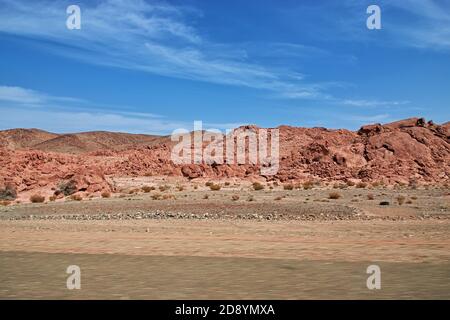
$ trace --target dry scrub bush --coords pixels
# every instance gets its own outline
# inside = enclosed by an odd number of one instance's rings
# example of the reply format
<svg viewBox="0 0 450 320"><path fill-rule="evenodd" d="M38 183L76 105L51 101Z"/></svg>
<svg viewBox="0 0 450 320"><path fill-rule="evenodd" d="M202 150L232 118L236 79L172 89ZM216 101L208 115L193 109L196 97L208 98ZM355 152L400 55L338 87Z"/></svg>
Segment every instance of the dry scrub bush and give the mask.
<svg viewBox="0 0 450 320"><path fill-rule="evenodd" d="M71 196L71 199L75 201L82 201L82 199L83 199L81 195L77 194L75 194Z"/></svg>
<svg viewBox="0 0 450 320"><path fill-rule="evenodd" d="M294 185L291 183L287 184L284 184L283 187L284 190L292 190L294 189Z"/></svg>
<svg viewBox="0 0 450 320"><path fill-rule="evenodd" d="M78 191L77 190L76 182L74 180L70 180L68 181L64 181L59 183L57 187L57 189L54 193L56 196L62 193L64 196L68 196L73 194Z"/></svg>
<svg viewBox="0 0 450 320"><path fill-rule="evenodd" d="M163 192L170 189L170 186L166 185L161 185L163 186L159 186L159 190L162 192Z"/></svg>
<svg viewBox="0 0 450 320"><path fill-rule="evenodd" d="M177 186L177 190L179 191L183 191L184 190L184 186Z"/></svg>
<svg viewBox="0 0 450 320"><path fill-rule="evenodd" d="M378 181L373 181L375 182L371 182L373 183L371 184L373 188L376 188L380 186L382 184Z"/></svg>
<svg viewBox="0 0 450 320"><path fill-rule="evenodd" d="M252 185L254 190L263 190L264 188L264 187L261 183L257 182L254 182Z"/></svg>
<svg viewBox="0 0 450 320"><path fill-rule="evenodd" d="M235 201L239 200L240 197L237 195L233 195L232 198L233 201Z"/></svg>
<svg viewBox="0 0 450 320"><path fill-rule="evenodd" d="M161 194L157 193L154 194L150 197L154 200L160 200L161 198Z"/></svg>
<svg viewBox="0 0 450 320"><path fill-rule="evenodd" d="M58 198L54 195L53 195L49 197L49 201L53 202Z"/></svg>
<svg viewBox="0 0 450 320"><path fill-rule="evenodd" d="M411 189L417 189L417 188L419 184L417 180L415 179L411 179L408 184Z"/></svg>
<svg viewBox="0 0 450 320"><path fill-rule="evenodd" d="M209 197L209 195L205 194L203 197L203 199L208 199Z"/></svg>
<svg viewBox="0 0 450 320"><path fill-rule="evenodd" d="M210 187L212 184L213 186L213 182L209 181L205 183L205 186Z"/></svg>
<svg viewBox="0 0 450 320"><path fill-rule="evenodd" d="M368 200L374 200L374 195L372 194L368 194L367 197Z"/></svg>
<svg viewBox="0 0 450 320"><path fill-rule="evenodd" d="M303 183L303 188L306 190L312 189L314 185L314 182L312 181L307 181Z"/></svg>
<svg viewBox="0 0 450 320"><path fill-rule="evenodd" d="M11 184L7 184L4 189L0 189L0 200L13 200L17 198L17 193L15 187Z"/></svg>
<svg viewBox="0 0 450 320"><path fill-rule="evenodd" d="M143 186L141 189L143 192L148 193L152 191L153 190L155 190L155 187L151 186Z"/></svg>
<svg viewBox="0 0 450 320"><path fill-rule="evenodd" d="M367 187L367 183L363 182L360 182L356 184L356 187L359 188L366 188Z"/></svg>
<svg viewBox="0 0 450 320"><path fill-rule="evenodd" d="M350 186L355 186L355 182L351 181L352 180L347 180L346 182L347 186L352 187Z"/></svg>
<svg viewBox="0 0 450 320"><path fill-rule="evenodd" d="M399 195L396 199L398 204L401 205L404 203L405 199L405 197L400 195L400 197Z"/></svg>
<svg viewBox="0 0 450 320"><path fill-rule="evenodd" d="M229 186L230 184L230 182L225 182L225 186Z"/></svg>
<svg viewBox="0 0 450 320"><path fill-rule="evenodd" d="M247 201L251 202L254 201L254 198L251 194L247 199Z"/></svg>
<svg viewBox="0 0 450 320"><path fill-rule="evenodd" d="M282 199L282 198L283 197L279 196L274 199L274 200L278 201Z"/></svg>
<svg viewBox="0 0 450 320"><path fill-rule="evenodd" d="M109 198L111 197L111 193L106 191L105 191L101 193L101 197L104 198Z"/></svg>
<svg viewBox="0 0 450 320"><path fill-rule="evenodd" d="M45 197L41 195L37 194L35 194L30 197L30 201L33 203L43 203L45 201Z"/></svg>
<svg viewBox="0 0 450 320"><path fill-rule="evenodd" d="M210 190L215 191L219 191L221 188L222 187L218 184L214 184L210 185Z"/></svg>
<svg viewBox="0 0 450 320"><path fill-rule="evenodd" d="M329 199L339 199L341 197L340 193L336 192L332 192L330 193L329 194Z"/></svg>

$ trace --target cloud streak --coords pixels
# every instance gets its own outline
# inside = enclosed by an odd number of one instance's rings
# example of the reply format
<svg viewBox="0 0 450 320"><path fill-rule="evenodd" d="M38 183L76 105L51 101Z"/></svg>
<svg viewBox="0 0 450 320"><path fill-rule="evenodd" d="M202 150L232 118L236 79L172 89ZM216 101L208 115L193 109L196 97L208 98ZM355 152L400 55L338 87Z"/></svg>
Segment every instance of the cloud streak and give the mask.
<svg viewBox="0 0 450 320"><path fill-rule="evenodd" d="M185 21L195 19L200 14L193 9L152 3L140 0L108 0L95 5L87 3L81 5L81 30L67 30L65 26L65 9L59 2L32 2L20 0L0 0L3 9L0 14L0 31L11 34L49 41L45 45L57 44L50 49L55 53L82 60L89 63L138 70L171 77L221 84L241 86L275 92L283 96L302 98L322 98L326 96L318 89L321 84L311 84L303 82L303 76L294 72L249 62L244 51L237 52L231 45L213 43L202 37L200 33ZM318 52L312 48L284 44L283 49L287 55L289 49L298 56L300 48L305 52Z"/></svg>
<svg viewBox="0 0 450 320"><path fill-rule="evenodd" d="M113 131L135 133L156 134L160 135L169 134L176 129L183 128L187 130L193 130L193 123L168 119L161 115L141 112L115 111L111 108L107 109L102 106L92 102L72 97L60 97L21 87L0 86L0 112L2 116L0 120L0 130L22 127L31 128L38 128L50 131L63 133L85 131ZM204 128L216 128L222 130L231 129L242 125L242 123L205 123ZM113 109L125 109L117 106Z"/></svg>

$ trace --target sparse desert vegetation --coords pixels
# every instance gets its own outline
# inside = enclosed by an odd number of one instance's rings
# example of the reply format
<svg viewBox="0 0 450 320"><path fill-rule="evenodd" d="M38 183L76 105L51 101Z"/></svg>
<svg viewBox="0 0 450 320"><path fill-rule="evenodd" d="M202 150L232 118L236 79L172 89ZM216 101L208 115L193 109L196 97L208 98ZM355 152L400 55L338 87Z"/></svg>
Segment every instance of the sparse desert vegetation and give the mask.
<svg viewBox="0 0 450 320"><path fill-rule="evenodd" d="M148 193L156 189L154 188L156 187L150 186L144 186L140 189L145 193Z"/></svg>
<svg viewBox="0 0 450 320"><path fill-rule="evenodd" d="M13 200L17 198L17 192L15 187L11 184L6 184L6 185L4 188L0 189L0 200Z"/></svg>
<svg viewBox="0 0 450 320"><path fill-rule="evenodd" d="M209 184L210 190L214 191L218 191L221 190L221 185L219 184L211 184L210 186Z"/></svg>
<svg viewBox="0 0 450 320"><path fill-rule="evenodd" d="M0 200L0 205L3 206L7 206L11 204L11 201L5 200Z"/></svg>
<svg viewBox="0 0 450 320"><path fill-rule="evenodd" d="M401 205L404 203L406 198L405 197L405 196L400 195L399 197L398 195L396 199L398 204Z"/></svg>
<svg viewBox="0 0 450 320"><path fill-rule="evenodd" d="M254 182L252 185L253 189L257 191L259 190L263 190L264 188L264 186L259 182Z"/></svg>
<svg viewBox="0 0 450 320"><path fill-rule="evenodd" d="M39 194L35 194L31 196L30 197L30 202L35 203L41 203L45 202L45 197Z"/></svg>
<svg viewBox="0 0 450 320"><path fill-rule="evenodd" d="M306 190L312 189L314 186L314 182L310 180L303 183L303 188Z"/></svg>
<svg viewBox="0 0 450 320"><path fill-rule="evenodd" d="M284 190L293 190L294 188L294 184L290 183L286 184L284 184L283 187Z"/></svg>
<svg viewBox="0 0 450 320"><path fill-rule="evenodd" d="M70 199L74 201L82 201L83 199L83 197L79 194L74 194L70 196Z"/></svg>
<svg viewBox="0 0 450 320"><path fill-rule="evenodd" d="M168 185L162 185L157 188L162 192L170 190L171 187Z"/></svg>
<svg viewBox="0 0 450 320"><path fill-rule="evenodd" d="M359 182L356 184L356 188L365 188L367 187L367 183L363 182Z"/></svg>
<svg viewBox="0 0 450 320"><path fill-rule="evenodd" d="M77 188L76 183L74 180L70 180L68 181L63 181L59 183L56 190L54 194L57 195L62 194L65 196L69 196L77 192Z"/></svg>
<svg viewBox="0 0 450 320"><path fill-rule="evenodd" d="M109 198L111 197L111 193L107 191L103 191L101 194L101 197L104 198Z"/></svg>
<svg viewBox="0 0 450 320"><path fill-rule="evenodd" d="M341 198L341 194L337 192L332 192L330 193L329 194L329 199L337 199Z"/></svg>

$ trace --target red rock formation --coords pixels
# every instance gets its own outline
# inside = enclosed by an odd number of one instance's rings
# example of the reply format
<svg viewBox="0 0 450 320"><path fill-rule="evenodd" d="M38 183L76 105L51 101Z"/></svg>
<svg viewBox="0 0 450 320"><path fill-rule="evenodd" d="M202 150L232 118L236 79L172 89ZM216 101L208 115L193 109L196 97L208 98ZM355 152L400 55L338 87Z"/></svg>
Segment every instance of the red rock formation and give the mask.
<svg viewBox="0 0 450 320"><path fill-rule="evenodd" d="M364 126L357 132L346 130L328 130L324 128L300 128L280 126L280 168L275 176L266 176L268 180L298 180L317 179L329 181L355 179L366 181L383 181L389 184L400 182L407 183L413 181L420 183L448 183L450 175L450 124L439 125L417 118L412 118L383 125L379 124ZM34 146L24 149L25 144L18 139L21 135L29 139L31 134L20 130L20 135L0 132L1 143L0 148L0 187L13 184L19 193L35 189L56 188L60 182L74 180L78 191L96 192L104 190L113 191L105 176L132 176L155 175L182 176L192 179L203 177L219 178L232 177L251 179L260 176L260 166L251 164L239 165L230 163L218 164L193 164L175 165L170 158L172 143L167 137L158 137L141 135L128 141L126 134L120 134L120 138L115 134L101 133L101 138L109 137L109 142L100 146L98 135L90 142L89 136L83 136L83 142L89 151L81 154L72 154L34 150ZM50 145L57 151L67 151L69 146L54 144L55 134L32 131L39 134L37 146ZM104 147L119 140L123 147L118 149ZM49 141L41 141L43 136L48 136ZM258 127L250 126L257 132Z"/></svg>

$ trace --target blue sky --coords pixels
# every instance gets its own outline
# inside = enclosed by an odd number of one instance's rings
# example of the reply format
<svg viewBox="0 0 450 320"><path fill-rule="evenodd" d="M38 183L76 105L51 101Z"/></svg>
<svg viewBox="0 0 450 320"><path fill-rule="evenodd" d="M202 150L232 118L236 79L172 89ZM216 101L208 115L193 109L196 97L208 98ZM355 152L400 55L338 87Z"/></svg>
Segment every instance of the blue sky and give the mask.
<svg viewBox="0 0 450 320"><path fill-rule="evenodd" d="M316 126L356 129L365 123L386 122L414 116L422 116L439 123L450 120L450 1L416 0L365 1L347 0L340 1L262 0L177 0L164 2L147 0L59 1L0 0L0 129L19 127L35 127L58 132L102 130L166 134L177 128L192 129L194 120L202 120L205 128L223 129L249 123L271 128L283 124L309 127ZM369 30L366 26L366 9L372 3L381 7L382 30ZM81 30L67 30L66 25L66 7L73 4L81 7Z"/></svg>

